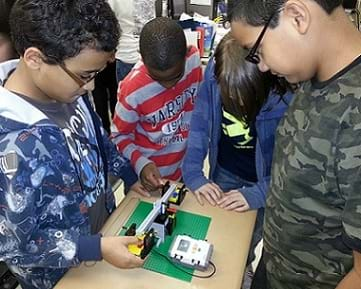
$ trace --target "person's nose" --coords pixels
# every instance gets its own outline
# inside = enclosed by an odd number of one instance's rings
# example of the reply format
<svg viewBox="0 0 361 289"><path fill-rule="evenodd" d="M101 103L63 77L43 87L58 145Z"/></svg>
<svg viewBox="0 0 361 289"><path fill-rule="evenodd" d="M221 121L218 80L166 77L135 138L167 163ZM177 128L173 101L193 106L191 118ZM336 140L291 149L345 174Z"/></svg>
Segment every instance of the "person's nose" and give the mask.
<svg viewBox="0 0 361 289"><path fill-rule="evenodd" d="M266 72L270 70L270 69L267 65L263 60L261 60L258 65L259 70L262 72Z"/></svg>
<svg viewBox="0 0 361 289"><path fill-rule="evenodd" d="M83 86L83 89L87 90L85 91L90 91L94 90L95 86L95 80L93 79L87 83Z"/></svg>

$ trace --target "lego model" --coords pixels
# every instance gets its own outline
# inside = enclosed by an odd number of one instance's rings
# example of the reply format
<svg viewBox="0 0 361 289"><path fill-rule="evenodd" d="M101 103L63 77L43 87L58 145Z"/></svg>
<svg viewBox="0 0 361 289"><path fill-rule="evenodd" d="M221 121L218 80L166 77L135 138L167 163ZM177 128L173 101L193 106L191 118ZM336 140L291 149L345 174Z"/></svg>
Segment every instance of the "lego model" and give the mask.
<svg viewBox="0 0 361 289"><path fill-rule="evenodd" d="M180 188L175 184L170 185L168 181L163 187L162 192L162 196L160 199L153 203L153 208L152 210L138 228L134 222L127 230L125 235L132 236L136 235L139 239L143 241L141 245L129 245L128 250L132 253L144 259L152 249L154 245L158 245L164 241L166 236L172 234L176 224L176 208L170 207L170 203L180 205L184 198L187 191L184 185Z"/></svg>

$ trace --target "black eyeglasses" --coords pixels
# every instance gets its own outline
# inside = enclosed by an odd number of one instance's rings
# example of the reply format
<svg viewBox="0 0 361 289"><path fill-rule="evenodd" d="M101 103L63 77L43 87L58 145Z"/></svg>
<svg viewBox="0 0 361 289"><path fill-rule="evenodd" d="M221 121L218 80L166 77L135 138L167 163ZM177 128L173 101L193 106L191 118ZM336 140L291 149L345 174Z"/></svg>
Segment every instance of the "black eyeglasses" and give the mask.
<svg viewBox="0 0 361 289"><path fill-rule="evenodd" d="M273 13L268 20L265 25L257 39L255 43L251 49L248 54L245 58L248 61L256 65L260 63L260 58L257 52L260 44L263 38L265 33L271 22L273 18L276 13Z"/></svg>

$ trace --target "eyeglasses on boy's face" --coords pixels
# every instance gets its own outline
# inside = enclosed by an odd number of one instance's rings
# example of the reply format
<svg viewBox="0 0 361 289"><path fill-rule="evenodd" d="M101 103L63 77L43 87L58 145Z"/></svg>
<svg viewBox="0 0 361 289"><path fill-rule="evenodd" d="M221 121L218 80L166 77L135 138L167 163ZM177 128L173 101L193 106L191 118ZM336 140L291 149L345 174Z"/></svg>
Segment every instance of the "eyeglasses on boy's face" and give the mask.
<svg viewBox="0 0 361 289"><path fill-rule="evenodd" d="M248 54L245 58L248 61L256 65L260 63L260 58L258 54L258 50L261 42L267 29L269 26L273 18L276 13L273 13L268 20L265 25L261 32L252 48L250 50Z"/></svg>
<svg viewBox="0 0 361 289"><path fill-rule="evenodd" d="M86 78L82 78L67 68L64 63L60 63L59 65L65 73L75 81L79 86L79 87L83 87L84 86L93 80L105 67L102 69L98 71L93 72L90 76Z"/></svg>

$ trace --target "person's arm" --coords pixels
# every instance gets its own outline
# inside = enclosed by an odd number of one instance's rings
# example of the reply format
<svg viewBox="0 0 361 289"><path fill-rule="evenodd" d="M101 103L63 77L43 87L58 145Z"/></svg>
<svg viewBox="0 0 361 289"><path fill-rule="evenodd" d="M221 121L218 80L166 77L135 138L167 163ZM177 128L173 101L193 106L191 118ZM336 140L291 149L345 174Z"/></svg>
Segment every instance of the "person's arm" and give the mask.
<svg viewBox="0 0 361 289"><path fill-rule="evenodd" d="M154 191L161 187L163 182L159 171L154 162L153 162L142 154L139 148L134 142L136 128L140 119L137 108L137 96L142 92L135 92L134 87L132 89L128 87L129 83L123 81L119 88L118 99L115 109L112 128L111 126L113 143L116 143L118 149L124 156L130 160L131 164L145 189L149 191Z"/></svg>
<svg viewBox="0 0 361 289"><path fill-rule="evenodd" d="M1 143L0 154L4 160L9 156L9 152L16 152L17 158L11 161L13 169L9 172L2 164L0 172L0 225L1 223L0 245L2 249L2 259L10 263L14 262L24 267L63 268L74 266L83 260L100 260L100 235L86 236L81 236L77 227L67 226L53 226L57 221L70 222L64 211L65 205L69 209L77 191L75 181L73 162L69 162L64 155L64 149L60 142L51 142L36 129L26 131L9 133L7 137L15 141L11 143ZM36 154L31 151L35 141L39 143L36 147ZM49 152L57 152L57 162ZM84 250L84 244L88 244L91 251ZM71 196L64 193L70 190ZM66 175L68 181L63 181ZM62 174L65 170L68 174ZM34 141L34 136L38 137Z"/></svg>
<svg viewBox="0 0 361 289"><path fill-rule="evenodd" d="M140 176L142 169L152 161L143 156L138 147L134 142L136 127L140 119L137 109L137 105L134 94L129 95L127 84L122 84L119 89L118 100L115 109L112 128L111 126L111 135L112 141L116 144L118 151L122 153L127 159L129 159L137 175Z"/></svg>
<svg viewBox="0 0 361 289"><path fill-rule="evenodd" d="M252 186L243 188L239 188L230 192L226 192L223 198L217 203L223 208L236 211L241 212L251 209L258 209L264 207L266 202L266 197L270 182L270 172L275 139L275 135L278 124L288 107L288 106L294 94L288 92L283 96L283 100L279 100L282 97L272 91L258 114L256 121L257 134L256 153L256 168L258 181Z"/></svg>
<svg viewBox="0 0 361 289"><path fill-rule="evenodd" d="M361 105L358 98L352 96L351 92L349 97L351 100L349 104L344 106L346 110L343 115L343 119L340 120L340 124L338 124L339 132L335 137L336 143L335 147L336 161L336 173L339 192L340 200L344 201L343 211L341 217L343 227L342 236L342 240L353 252L353 267L339 284L336 288L341 289L348 288L346 289L361 288L361 221L361 213L360 209L361 203L361 196L360 192L361 184L361 163L360 159L361 145L361 114L360 116Z"/></svg>
<svg viewBox="0 0 361 289"><path fill-rule="evenodd" d="M353 267L351 271L347 274L337 286L336 289L360 289L361 287L361 253L357 252L358 251L353 251L353 259L354 257Z"/></svg>
<svg viewBox="0 0 361 289"><path fill-rule="evenodd" d="M212 112L215 108L211 107L211 104L215 105L215 100L219 95L217 84L214 78L214 62L211 58L206 69L204 80L200 86L200 90L195 101L195 106L192 115L186 153L185 157L182 164L182 174L186 185L195 195L198 202L202 205L204 204L203 200L205 200L209 203L214 206L221 196L222 192L218 185L209 181L203 173L203 164L209 149L209 140L211 132L210 124L212 117ZM218 91L216 95L214 95L214 91Z"/></svg>
<svg viewBox="0 0 361 289"><path fill-rule="evenodd" d="M78 183L73 162L68 159L61 142L46 142L47 136L42 137L41 132L32 129L27 132L23 131L19 133L15 132L7 135L10 139L14 139L13 143L2 143L0 153L3 157L12 151L17 152L18 160L11 166L16 169L9 171L3 164L0 169L0 246L2 250L2 260L19 265L24 268L67 268L78 265L82 261L94 261L101 260L103 249L101 243L101 234L86 235L80 234L78 219L82 209L87 209L82 203L78 204L77 196L82 195L79 191L81 187ZM59 153L56 162L48 152L55 151ZM128 241L135 240L124 240L118 244L118 249L123 248ZM133 262L125 261L125 265L136 266L138 259ZM125 260L129 260L129 256L122 250ZM36 154L32 149L35 136Z"/></svg>
<svg viewBox="0 0 361 289"><path fill-rule="evenodd" d="M209 183L209 181L203 172L203 163L209 150L209 135L210 131L209 127L210 117L209 99L214 96L210 95L212 93L210 77L213 72L213 65L211 65L212 59L211 59L207 67L203 83L201 85L200 90L195 101L194 109L192 115L189 134L187 142L187 147L184 159L182 163L182 174L185 184L191 191L195 191L202 186Z"/></svg>

